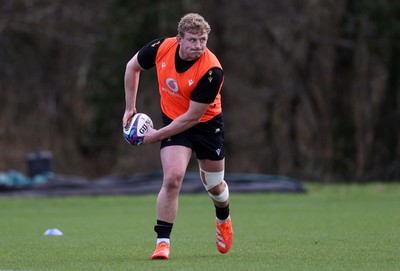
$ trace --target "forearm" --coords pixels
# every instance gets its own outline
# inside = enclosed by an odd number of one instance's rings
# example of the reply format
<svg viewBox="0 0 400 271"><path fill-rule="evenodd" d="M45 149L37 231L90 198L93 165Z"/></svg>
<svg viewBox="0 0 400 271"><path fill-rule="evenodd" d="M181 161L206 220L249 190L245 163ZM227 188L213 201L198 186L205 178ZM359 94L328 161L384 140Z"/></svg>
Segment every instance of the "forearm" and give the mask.
<svg viewBox="0 0 400 271"><path fill-rule="evenodd" d="M131 65L128 64L126 69L124 81L125 96L126 106L126 110L132 110L134 109L136 104L136 100L139 82L140 72L140 70L136 70L132 69Z"/></svg>
<svg viewBox="0 0 400 271"><path fill-rule="evenodd" d="M140 73L142 69L137 61L137 54L127 63L125 73L124 80L125 102L126 102L125 111L123 118L123 125L125 126L130 118L136 113L136 100L138 89Z"/></svg>
<svg viewBox="0 0 400 271"><path fill-rule="evenodd" d="M182 132L194 126L199 123L200 118L193 117L188 114L183 114L177 118L172 122L168 125L156 131L156 135L155 136L157 137L158 141L163 139L168 138L174 135Z"/></svg>
<svg viewBox="0 0 400 271"><path fill-rule="evenodd" d="M190 128L199 123L201 118L204 114L208 107L208 104L204 104L195 102L190 100L190 105L188 111L178 117L174 120L168 125L158 130L151 129L148 133L145 138L145 143L154 143L170 137L174 135L182 132Z"/></svg>

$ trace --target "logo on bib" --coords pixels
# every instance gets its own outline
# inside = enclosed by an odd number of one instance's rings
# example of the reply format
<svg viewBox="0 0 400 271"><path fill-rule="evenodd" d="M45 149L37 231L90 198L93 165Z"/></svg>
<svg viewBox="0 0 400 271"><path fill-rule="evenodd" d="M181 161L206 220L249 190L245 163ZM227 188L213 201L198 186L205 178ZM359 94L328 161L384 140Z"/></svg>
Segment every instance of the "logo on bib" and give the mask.
<svg viewBox="0 0 400 271"><path fill-rule="evenodd" d="M172 91L177 92L178 92L179 88L178 89L178 85L174 79L170 78L169 78L167 79L166 80L166 84Z"/></svg>

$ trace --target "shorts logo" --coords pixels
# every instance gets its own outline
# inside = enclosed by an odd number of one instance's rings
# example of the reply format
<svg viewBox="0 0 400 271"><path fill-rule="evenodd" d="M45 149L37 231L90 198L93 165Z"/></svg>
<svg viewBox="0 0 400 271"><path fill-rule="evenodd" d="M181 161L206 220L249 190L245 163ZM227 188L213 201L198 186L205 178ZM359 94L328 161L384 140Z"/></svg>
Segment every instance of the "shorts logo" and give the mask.
<svg viewBox="0 0 400 271"><path fill-rule="evenodd" d="M177 92L178 92L179 88L178 89L178 85L174 79L170 78L169 78L167 79L166 80L166 84L172 91Z"/></svg>

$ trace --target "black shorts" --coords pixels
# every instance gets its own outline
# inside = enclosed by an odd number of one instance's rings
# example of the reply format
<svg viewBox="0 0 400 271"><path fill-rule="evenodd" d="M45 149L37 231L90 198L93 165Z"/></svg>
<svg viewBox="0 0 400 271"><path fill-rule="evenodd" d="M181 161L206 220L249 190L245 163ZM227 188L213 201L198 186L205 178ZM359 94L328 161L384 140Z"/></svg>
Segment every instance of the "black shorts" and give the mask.
<svg viewBox="0 0 400 271"><path fill-rule="evenodd" d="M176 145L185 146L192 149L192 150L196 155L197 159L202 160L207 159L216 161L221 160L225 157L224 142L224 125L222 113L221 114L206 122L200 123L183 132L170 137L161 141L161 148ZM162 114L163 123L164 127L173 121L164 114Z"/></svg>

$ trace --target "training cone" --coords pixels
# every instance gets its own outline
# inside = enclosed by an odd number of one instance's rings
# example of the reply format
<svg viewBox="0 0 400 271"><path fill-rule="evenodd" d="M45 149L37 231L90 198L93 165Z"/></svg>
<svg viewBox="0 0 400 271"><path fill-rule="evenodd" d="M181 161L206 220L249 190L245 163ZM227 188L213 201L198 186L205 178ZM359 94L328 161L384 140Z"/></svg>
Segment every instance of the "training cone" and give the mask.
<svg viewBox="0 0 400 271"><path fill-rule="evenodd" d="M49 228L51 229L46 230L44 234L44 235L53 236L62 236L63 234L59 229L53 228Z"/></svg>

